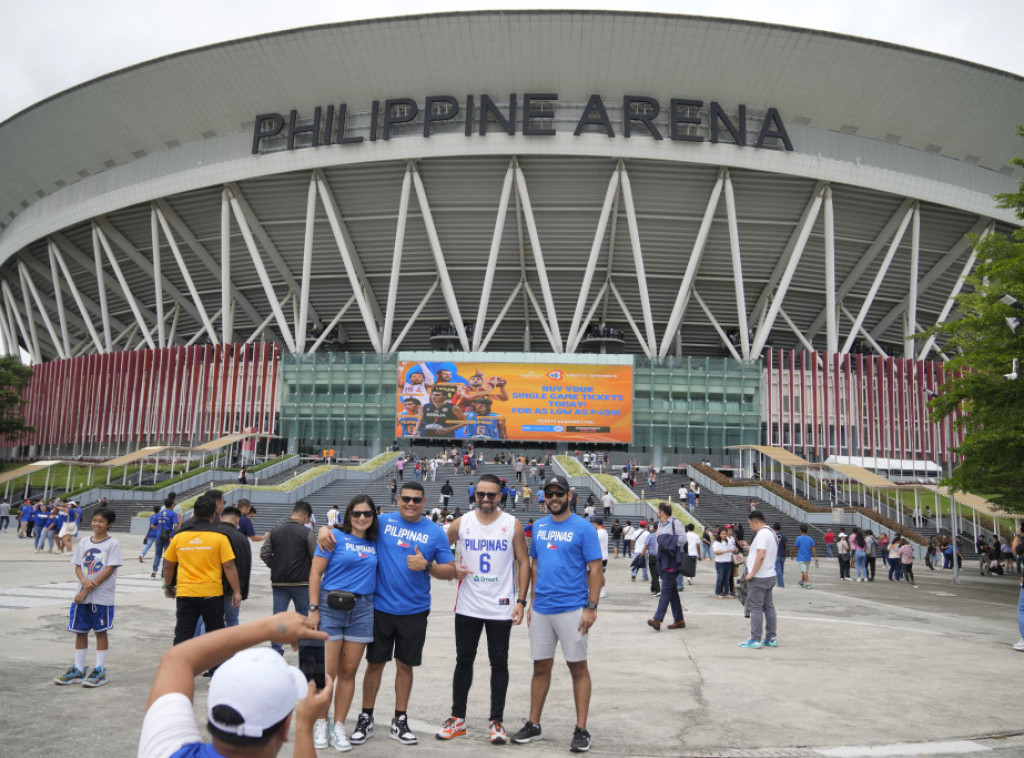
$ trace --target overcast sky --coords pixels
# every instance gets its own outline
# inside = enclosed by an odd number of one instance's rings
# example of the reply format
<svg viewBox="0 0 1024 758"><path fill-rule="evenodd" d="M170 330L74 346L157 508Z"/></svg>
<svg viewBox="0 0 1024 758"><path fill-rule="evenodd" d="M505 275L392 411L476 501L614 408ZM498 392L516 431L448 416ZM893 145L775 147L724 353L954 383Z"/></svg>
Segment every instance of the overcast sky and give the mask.
<svg viewBox="0 0 1024 758"><path fill-rule="evenodd" d="M51 95L101 75L160 56L226 40L297 27L375 17L462 10L556 8L649 11L735 18L824 30L885 41L936 52L1024 75L1024 56L1019 45L1024 22L1024 0L856 0L733 0L729 3L700 0L605 2L599 0L547 2L541 0L467 3L438 0L395 0L371 10L367 4L330 0L91 0L38 0L31 2L3 2L4 41L0 48L0 121Z"/></svg>

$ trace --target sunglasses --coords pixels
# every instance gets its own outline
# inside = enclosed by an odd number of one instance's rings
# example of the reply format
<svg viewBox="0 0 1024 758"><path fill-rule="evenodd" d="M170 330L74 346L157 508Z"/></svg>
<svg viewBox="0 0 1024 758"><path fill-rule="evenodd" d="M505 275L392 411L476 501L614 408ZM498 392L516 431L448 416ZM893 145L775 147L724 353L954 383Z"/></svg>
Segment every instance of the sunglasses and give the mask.
<svg viewBox="0 0 1024 758"><path fill-rule="evenodd" d="M545 497L562 497L566 496L566 492L561 490L544 491Z"/></svg>
<svg viewBox="0 0 1024 758"><path fill-rule="evenodd" d="M475 496L482 499L487 499L491 500L496 499L500 496L500 493L494 492L484 492L476 491Z"/></svg>
<svg viewBox="0 0 1024 758"><path fill-rule="evenodd" d="M368 510L364 511L360 510L361 511L352 511L351 516L354 518L372 518L375 512Z"/></svg>
<svg viewBox="0 0 1024 758"><path fill-rule="evenodd" d="M420 503L425 499L421 496L408 496L400 495L399 497L402 502L407 503Z"/></svg>

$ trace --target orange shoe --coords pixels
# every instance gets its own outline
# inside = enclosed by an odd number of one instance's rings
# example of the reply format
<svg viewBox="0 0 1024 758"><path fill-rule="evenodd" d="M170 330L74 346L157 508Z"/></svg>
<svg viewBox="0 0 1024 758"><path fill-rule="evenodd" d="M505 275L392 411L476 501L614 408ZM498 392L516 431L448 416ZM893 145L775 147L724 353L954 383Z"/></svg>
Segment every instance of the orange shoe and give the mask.
<svg viewBox="0 0 1024 758"><path fill-rule="evenodd" d="M465 720L461 718L449 717L444 723L441 729L435 735L436 739L447 740L460 736L465 736L467 733L465 725Z"/></svg>
<svg viewBox="0 0 1024 758"><path fill-rule="evenodd" d="M501 722L497 720L490 720L490 729L489 740L492 744L499 745L505 745L508 741L508 735Z"/></svg>

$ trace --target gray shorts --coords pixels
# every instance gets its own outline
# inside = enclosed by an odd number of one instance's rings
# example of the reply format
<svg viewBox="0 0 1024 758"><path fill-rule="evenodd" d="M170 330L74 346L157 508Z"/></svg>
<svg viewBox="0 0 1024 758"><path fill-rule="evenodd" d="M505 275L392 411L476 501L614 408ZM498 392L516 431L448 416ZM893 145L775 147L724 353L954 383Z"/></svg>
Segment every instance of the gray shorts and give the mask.
<svg viewBox="0 0 1024 758"><path fill-rule="evenodd" d="M540 660L553 659L557 643L561 643L563 654L568 663L587 660L587 651L589 635L580 632L578 627L581 619L582 608L561 613L549 615L531 611L529 631L532 660Z"/></svg>
<svg viewBox="0 0 1024 758"><path fill-rule="evenodd" d="M797 564L800 569L802 573L808 573L810 566L811 561L798 561Z"/></svg>

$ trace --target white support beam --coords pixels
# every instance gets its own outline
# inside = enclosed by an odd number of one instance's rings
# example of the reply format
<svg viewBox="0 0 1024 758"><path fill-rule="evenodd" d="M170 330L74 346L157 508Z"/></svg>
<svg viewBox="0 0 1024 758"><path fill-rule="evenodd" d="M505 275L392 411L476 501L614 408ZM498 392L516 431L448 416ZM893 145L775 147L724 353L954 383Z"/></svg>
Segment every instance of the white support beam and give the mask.
<svg viewBox="0 0 1024 758"><path fill-rule="evenodd" d="M724 169L719 172L718 177L713 187L695 240L693 245L674 305L661 340L661 347L658 357L664 360L672 344L672 338L681 325L694 284L724 184Z"/></svg>
<svg viewBox="0 0 1024 758"><path fill-rule="evenodd" d="M307 192L307 202L304 235L300 295L298 305L298 315L295 325L295 340L297 348L300 352L305 350L308 315L308 308L312 270L312 257L315 226L317 191L317 181L315 173L310 176Z"/></svg>
<svg viewBox="0 0 1024 758"><path fill-rule="evenodd" d="M812 343L806 338L787 314L784 309L780 308L779 311L779 315L784 321L804 347L809 352L814 352L815 350Z"/></svg>
<svg viewBox="0 0 1024 758"><path fill-rule="evenodd" d="M834 353L838 351L838 319L836 289L835 243L834 209L831 186L827 184L824 191L824 238L825 260L826 340L827 352Z"/></svg>
<svg viewBox="0 0 1024 758"><path fill-rule="evenodd" d="M583 314L589 294L600 253L606 234L608 222L620 187L620 175L623 171L623 162L619 161L609 180L587 263L584 269L584 274L573 318L566 341L566 352L574 352L589 322L583 322Z"/></svg>
<svg viewBox="0 0 1024 758"><path fill-rule="evenodd" d="M474 327L473 342L473 350L480 350L483 339L487 309L489 305L502 237L504 232L508 208L514 181L514 161L510 161L503 183L496 216L480 300L477 317Z"/></svg>
<svg viewBox="0 0 1024 758"><path fill-rule="evenodd" d="M61 278L58 272L58 267L52 249L52 242L47 241L50 277L54 290L54 297L61 333L61 342L65 356L71 356L70 338L61 282Z"/></svg>
<svg viewBox="0 0 1024 758"><path fill-rule="evenodd" d="M143 338L152 350L156 346L139 305L110 245L109 241L100 225L95 226L98 239L102 248L123 291L123 296L126 300L133 315L140 328Z"/></svg>
<svg viewBox="0 0 1024 758"><path fill-rule="evenodd" d="M391 352L396 351L410 330L416 322L429 300L433 295L440 283L440 278L437 276L431 285L421 299L413 313L406 323L402 330L395 339Z"/></svg>
<svg viewBox="0 0 1024 758"><path fill-rule="evenodd" d="M351 295L333 319L320 335L307 352L311 354L315 353L328 336L337 326L341 319L349 309L356 301L355 295Z"/></svg>
<svg viewBox="0 0 1024 758"><path fill-rule="evenodd" d="M354 247L343 222L333 194L317 173L316 183L351 287L364 322L367 333L376 352L382 353L381 331L377 322L362 280L358 275L354 262Z"/></svg>
<svg viewBox="0 0 1024 758"><path fill-rule="evenodd" d="M918 299L918 283L920 260L920 224L921 220L920 203L915 201L911 230L911 259L910 264L908 301L906 313L908 323L910 327L904 341L904 358L913 359L915 352L915 340L914 335L916 331Z"/></svg>
<svg viewBox="0 0 1024 758"><path fill-rule="evenodd" d="M231 216L230 197L226 188L222 188L221 196L220 223L220 260L221 292L221 312L226 315L222 320L222 342L228 344L234 341L234 324L233 320L234 310L227 308L232 299L231 284L232 280L231 271Z"/></svg>
<svg viewBox="0 0 1024 758"><path fill-rule="evenodd" d="M170 329L167 335L167 345L169 346L173 345L176 338L180 313L182 309L181 305L179 303L175 303L173 310L173 315Z"/></svg>
<svg viewBox="0 0 1024 758"><path fill-rule="evenodd" d="M718 335L722 343L728 350L735 360L740 361L744 360L728 339L727 335L702 298L694 287L692 295Z"/></svg>
<svg viewBox="0 0 1024 758"><path fill-rule="evenodd" d="M271 322L275 318L275 314L271 311L255 329L245 341L245 344L250 344L266 330ZM291 301L293 294L289 291L281 302L279 307L283 308Z"/></svg>
<svg viewBox="0 0 1024 758"><path fill-rule="evenodd" d="M590 307L582 323L585 324L590 324L593 320L596 309L606 301L606 293L608 292L610 279L606 279L599 290ZM580 328L577 331L571 346L567 346L566 352L571 353L575 353L586 332L585 328Z"/></svg>
<svg viewBox="0 0 1024 758"><path fill-rule="evenodd" d="M59 336L33 280L24 263L19 261L18 266L23 295L28 290L44 325L57 351L58 356L62 359L69 357ZM28 298L26 298L26 309L28 309Z"/></svg>
<svg viewBox="0 0 1024 758"><path fill-rule="evenodd" d="M187 341L185 346L190 346L195 343L204 332L205 331L209 335L209 331L204 325L195 332L191 338ZM221 315L220 309L212 316L212 321L216 321ZM217 344L216 339L212 338L211 339L212 344Z"/></svg>
<svg viewBox="0 0 1024 758"><path fill-rule="evenodd" d="M485 338L474 350L481 351L485 351L491 340L503 322L505 316L515 300L523 286L524 281L521 277L513 289L492 325Z"/></svg>
<svg viewBox="0 0 1024 758"><path fill-rule="evenodd" d="M57 245L51 239L48 244L51 258L56 260L80 313L83 322L89 334L98 353L105 353L103 342L92 321L82 295L79 290L75 281L70 272L67 264Z"/></svg>
<svg viewBox="0 0 1024 758"><path fill-rule="evenodd" d="M192 299L192 305L196 311L202 324L214 345L219 344L219 338L211 320L207 314L206 309L172 231L162 209L158 205L155 210L159 223L187 287Z"/></svg>
<svg viewBox="0 0 1024 758"><path fill-rule="evenodd" d="M525 178L521 168L517 161L515 165L516 189L521 204L536 268L535 273L538 279L544 301L547 317L546 331L550 334L552 345L556 353L564 352L560 328L539 237ZM544 319L543 315L538 312L538 317Z"/></svg>
<svg viewBox="0 0 1024 758"><path fill-rule="evenodd" d="M936 326L944 324L955 304L956 299L975 264L977 256L976 250L972 249L964 266L943 306L943 307L936 322ZM928 338L919 355L917 360L924 360L936 342L936 336L933 335Z"/></svg>
<svg viewBox="0 0 1024 758"><path fill-rule="evenodd" d="M991 218L978 218L967 233L956 242L949 250L921 279L918 286L920 291L927 292L950 267L958 264L962 257L971 247L971 237L982 235L993 222ZM879 338L892 323L904 313L907 305L907 297L904 297L888 311L876 325L871 329L872 335Z"/></svg>
<svg viewBox="0 0 1024 758"><path fill-rule="evenodd" d="M389 286L382 342L383 352L388 353L393 352L391 339L393 331L395 309L397 304L399 282L406 229L414 166L411 162L407 164L402 183L393 253L392 270Z"/></svg>
<svg viewBox="0 0 1024 758"><path fill-rule="evenodd" d="M436 268L440 281L447 309L463 350L469 351L470 345L447 266L437 233L429 203L423 183L417 167L413 165L412 177L422 217L428 237Z"/></svg>
<svg viewBox="0 0 1024 758"><path fill-rule="evenodd" d="M5 355L17 355L18 353L16 340L12 336L11 326L7 322L7 317L4 309L0 309L0 333L2 333L3 349L0 354Z"/></svg>
<svg viewBox="0 0 1024 758"><path fill-rule="evenodd" d="M647 286L647 280L639 234L637 217L631 189L631 185L628 172L622 166L620 174L620 180L627 219L628 230L633 256L634 269L636 273L642 313L647 337L646 341L652 356L657 354L657 345L652 313L650 298Z"/></svg>
<svg viewBox="0 0 1024 758"><path fill-rule="evenodd" d="M552 352L559 352L556 348L555 338L549 327L543 311L528 281L522 279L528 300L531 305L552 348Z"/></svg>
<svg viewBox="0 0 1024 758"><path fill-rule="evenodd" d="M30 327L26 327L16 300L6 279L2 279L0 283L0 289L3 293L8 313L16 321L27 351L33 364L37 364L41 362L39 347L32 319L28 319Z"/></svg>
<svg viewBox="0 0 1024 758"><path fill-rule="evenodd" d="M913 206L905 215L878 270L867 295L841 349L841 353L847 353L870 309L885 277L914 213Z"/></svg>
<svg viewBox="0 0 1024 758"><path fill-rule="evenodd" d="M872 337L862 325L859 330L862 335L877 354L883 357L887 355L884 350ZM854 318L842 303L839 308L844 316L853 323ZM855 334L857 332L850 332Z"/></svg>
<svg viewBox="0 0 1024 758"><path fill-rule="evenodd" d="M738 217L735 200L734 190L729 171L724 169L724 189L726 202L727 220L731 252L738 327L743 360L750 360L750 340L743 273L741 249L738 231Z"/></svg>
<svg viewBox="0 0 1024 758"><path fill-rule="evenodd" d="M112 348L110 319L107 295L106 278L102 263L100 245L98 241L98 228L94 223L91 230L95 272L101 312L101 322L105 352L111 352Z"/></svg>
<svg viewBox="0 0 1024 758"><path fill-rule="evenodd" d="M644 353L649 358L654 358L637 324L620 293L613 280L609 279L608 283L611 291L634 333L637 338ZM669 344L667 339L662 345Z"/></svg>
<svg viewBox="0 0 1024 758"><path fill-rule="evenodd" d="M159 223L152 206L150 212L150 231L153 267L154 301L156 311L157 337L158 346L162 348L168 345L166 338L165 329L163 291L163 273L161 253L161 245Z"/></svg>
<svg viewBox="0 0 1024 758"><path fill-rule="evenodd" d="M788 262L773 296L758 329L751 351L752 355L760 355L768 338L789 287L794 277L807 242L823 201L824 185L812 200L804 219Z"/></svg>

